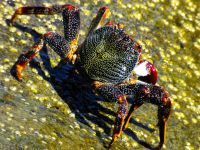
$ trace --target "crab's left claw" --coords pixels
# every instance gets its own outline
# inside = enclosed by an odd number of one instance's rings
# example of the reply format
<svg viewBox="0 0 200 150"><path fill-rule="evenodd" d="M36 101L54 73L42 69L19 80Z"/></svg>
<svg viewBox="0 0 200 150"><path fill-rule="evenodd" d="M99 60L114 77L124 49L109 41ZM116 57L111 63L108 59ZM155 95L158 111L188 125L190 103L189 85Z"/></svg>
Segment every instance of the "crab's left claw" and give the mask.
<svg viewBox="0 0 200 150"><path fill-rule="evenodd" d="M126 96L124 95L122 96L118 96L118 98L117 98L119 106L117 114L115 120L115 125L114 127L112 139L109 145L110 146L120 137L122 132L122 128L124 123L125 118L127 114L128 107L128 103L126 99Z"/></svg>
<svg viewBox="0 0 200 150"><path fill-rule="evenodd" d="M156 70L153 64L146 60L143 60L141 61L135 66L134 71L136 74L136 75L140 76L138 78L138 80L153 84L155 85L157 81L158 75Z"/></svg>

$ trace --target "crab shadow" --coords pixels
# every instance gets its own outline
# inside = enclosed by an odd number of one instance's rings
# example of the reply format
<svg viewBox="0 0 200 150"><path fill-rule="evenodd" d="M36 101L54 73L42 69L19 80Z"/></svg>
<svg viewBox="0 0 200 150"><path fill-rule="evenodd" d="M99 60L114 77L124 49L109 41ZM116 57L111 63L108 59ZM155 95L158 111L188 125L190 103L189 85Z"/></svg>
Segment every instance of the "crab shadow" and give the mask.
<svg viewBox="0 0 200 150"><path fill-rule="evenodd" d="M40 58L36 57L30 62L30 66L36 69L38 73L42 78L50 83L57 93L62 99L65 103L66 102L70 109L75 115L75 117L82 127L83 124L87 126L94 131L99 138L100 142L105 144L102 137L106 137L111 134L112 130L111 124L112 126L115 122L106 115L110 115L115 116L115 111L112 110L102 105L101 102L105 100L100 96L96 96L93 92L86 79L85 79L74 70L74 66L67 64L60 64L56 67L52 68L49 56L46 45L44 45L43 49L39 52ZM23 32L26 32L32 35L34 41L36 41L40 38L41 34L31 28L25 27L17 23L12 25ZM138 138L137 136L131 129L127 128L124 132L134 140L145 147L149 149L154 149L153 146ZM129 122L136 126L138 126L150 132L155 130L133 119ZM92 123L104 130L104 133L100 133L97 129L92 129ZM13 66L10 71L15 78L14 66ZM49 76L45 75L44 69L48 71ZM41 67L41 61L38 59L42 59L43 67ZM9 20L5 20L9 24ZM113 105L117 105L114 102ZM60 109L55 107L54 109Z"/></svg>

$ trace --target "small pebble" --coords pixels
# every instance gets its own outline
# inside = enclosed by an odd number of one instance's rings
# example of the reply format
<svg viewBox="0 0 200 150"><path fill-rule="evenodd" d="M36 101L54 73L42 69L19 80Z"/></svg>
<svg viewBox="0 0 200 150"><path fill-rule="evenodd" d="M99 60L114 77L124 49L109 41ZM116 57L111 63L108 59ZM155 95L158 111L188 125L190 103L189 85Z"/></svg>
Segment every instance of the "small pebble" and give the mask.
<svg viewBox="0 0 200 150"><path fill-rule="evenodd" d="M46 123L46 118L42 117L44 118L40 118L40 121L44 123L45 121Z"/></svg>

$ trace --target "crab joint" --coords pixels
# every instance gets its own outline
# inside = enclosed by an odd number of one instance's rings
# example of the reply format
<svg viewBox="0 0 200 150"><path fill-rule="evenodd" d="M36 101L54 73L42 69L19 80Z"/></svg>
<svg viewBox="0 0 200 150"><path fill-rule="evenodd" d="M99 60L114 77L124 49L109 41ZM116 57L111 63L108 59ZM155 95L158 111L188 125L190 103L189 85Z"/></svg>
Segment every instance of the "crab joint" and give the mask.
<svg viewBox="0 0 200 150"><path fill-rule="evenodd" d="M23 8L21 7L22 8L18 8L15 12L11 19L11 23L14 23L18 15L21 15L23 12Z"/></svg>
<svg viewBox="0 0 200 150"><path fill-rule="evenodd" d="M122 96L118 96L118 101L120 104L124 102L126 100L126 96L124 95L120 95Z"/></svg>
<svg viewBox="0 0 200 150"><path fill-rule="evenodd" d="M74 64L77 56L76 56L75 52L77 51L77 48L79 36L78 35L75 39L70 42L70 46L69 51L67 54L66 58L72 62L72 64Z"/></svg>
<svg viewBox="0 0 200 150"><path fill-rule="evenodd" d="M117 25L118 29L124 29L124 25L119 23Z"/></svg>
<svg viewBox="0 0 200 150"><path fill-rule="evenodd" d="M95 81L92 83L92 87L94 87L94 89L98 89L99 87L103 85L103 83L98 81Z"/></svg>

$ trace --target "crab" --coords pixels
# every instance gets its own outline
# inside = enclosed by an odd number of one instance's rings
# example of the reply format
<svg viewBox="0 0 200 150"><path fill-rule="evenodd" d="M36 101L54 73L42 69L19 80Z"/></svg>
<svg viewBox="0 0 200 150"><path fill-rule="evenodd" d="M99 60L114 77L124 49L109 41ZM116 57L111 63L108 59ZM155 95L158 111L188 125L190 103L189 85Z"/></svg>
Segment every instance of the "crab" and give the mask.
<svg viewBox="0 0 200 150"><path fill-rule="evenodd" d="M168 92L162 87L157 84L157 79L158 77L157 72L153 64L146 60L142 60L141 56L142 46L124 31L124 25L115 23L112 21L104 22L109 17L111 13L108 7L102 7L98 10L97 15L93 18L86 37L82 44L78 45L80 22L80 9L77 7L70 4L66 4L64 5L53 5L49 7L39 6L32 6L17 8L11 19L11 23L15 22L18 15L40 14L47 15L51 15L59 13L62 13L64 29L64 37L54 32L48 32L42 35L38 41L33 44L32 48L26 52L20 55L14 66L15 70L15 76L20 82L22 79L22 72L28 64L38 53L42 48L44 44L48 44L60 57L62 63L69 63L74 65L74 66L84 78L86 78L88 82L94 90L96 92L107 100L112 101L117 101L118 105L118 109L116 113L112 138L109 144L109 147L119 138L122 133L128 126L128 124L133 113L136 109L145 103L150 103L158 106L158 120L160 141L157 147L160 149L166 141L166 124L169 117L172 104L171 103ZM127 98L130 97L134 100L132 104L129 108Z"/></svg>

